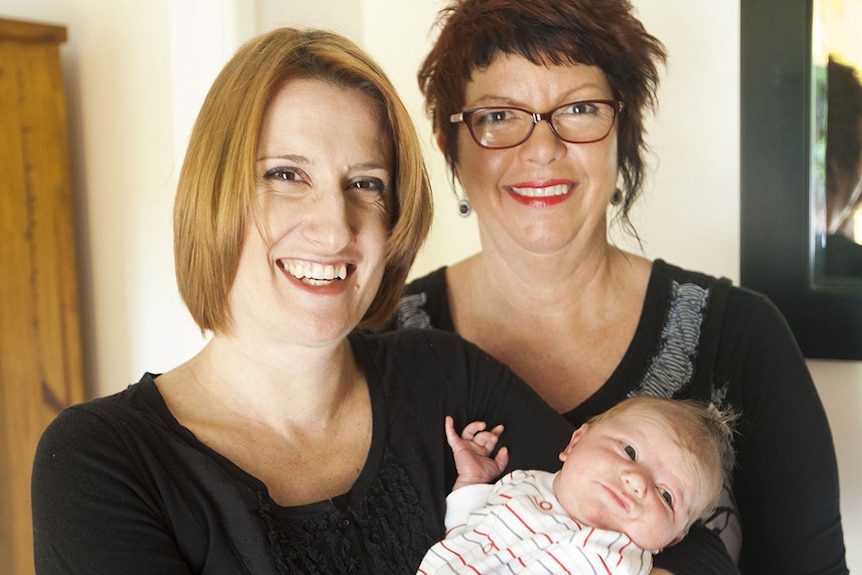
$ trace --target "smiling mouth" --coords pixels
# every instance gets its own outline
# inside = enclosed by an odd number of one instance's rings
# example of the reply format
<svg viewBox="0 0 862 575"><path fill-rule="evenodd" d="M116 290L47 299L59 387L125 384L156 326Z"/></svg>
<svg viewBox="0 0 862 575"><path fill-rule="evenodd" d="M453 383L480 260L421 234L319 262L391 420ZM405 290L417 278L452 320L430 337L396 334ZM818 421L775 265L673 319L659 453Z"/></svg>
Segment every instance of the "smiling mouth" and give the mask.
<svg viewBox="0 0 862 575"><path fill-rule="evenodd" d="M343 280L347 277L349 270L355 266L345 264L323 264L307 262L300 262L286 263L282 260L278 260L277 264L283 270L301 282L311 286L322 286Z"/></svg>
<svg viewBox="0 0 862 575"><path fill-rule="evenodd" d="M520 187L510 186L509 190L518 195L531 198L545 198L567 195L572 190L572 184L558 184L544 187Z"/></svg>

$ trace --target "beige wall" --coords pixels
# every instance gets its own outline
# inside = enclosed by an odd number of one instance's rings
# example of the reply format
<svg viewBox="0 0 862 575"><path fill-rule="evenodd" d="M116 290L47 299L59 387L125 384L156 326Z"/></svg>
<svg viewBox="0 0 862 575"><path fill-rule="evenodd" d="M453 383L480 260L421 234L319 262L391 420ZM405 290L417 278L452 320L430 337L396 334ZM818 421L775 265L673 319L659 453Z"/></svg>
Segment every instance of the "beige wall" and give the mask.
<svg viewBox="0 0 862 575"><path fill-rule="evenodd" d="M203 342L178 299L173 278L170 213L177 172L190 122L212 77L239 43L253 33L284 24L325 26L341 31L365 46L388 71L414 115L429 158L437 196L438 215L432 235L413 272L421 274L479 249L474 220L458 218L445 172L432 142L415 81L415 69L431 38L429 28L443 0L256 0L3 0L0 15L67 24L70 36L64 52L77 205L86 369L92 395L103 395L123 388L146 370L163 372L195 352ZM634 217L649 257L660 257L687 267L739 280L739 3L702 0L634 0L648 29L665 42L671 56L660 94L661 108L648 136L655 153L653 178L647 183L647 194ZM851 567L862 568L862 549L848 544L862 537L862 362L810 361L811 369L829 414L839 456L848 558Z"/></svg>

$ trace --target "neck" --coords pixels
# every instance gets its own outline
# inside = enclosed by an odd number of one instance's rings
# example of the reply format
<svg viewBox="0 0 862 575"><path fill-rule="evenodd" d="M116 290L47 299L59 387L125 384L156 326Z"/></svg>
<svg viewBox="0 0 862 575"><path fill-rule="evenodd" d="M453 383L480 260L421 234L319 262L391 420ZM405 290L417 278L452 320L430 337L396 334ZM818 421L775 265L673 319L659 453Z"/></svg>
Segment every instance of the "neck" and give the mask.
<svg viewBox="0 0 862 575"><path fill-rule="evenodd" d="M624 252L604 242L596 243L588 249L569 249L547 254L538 254L519 249L508 249L505 254L494 246L486 246L474 259L471 266L473 274L478 274L474 281L481 278L481 282L473 285L485 285L493 298L506 302L516 302L519 307L538 311L546 310L553 315L564 311L567 306L579 307L586 300L611 296L632 266L644 260L638 256Z"/></svg>
<svg viewBox="0 0 862 575"><path fill-rule="evenodd" d="M217 408L244 418L269 422L271 426L296 425L321 425L335 417L342 402L364 379L355 363L351 347L346 338L335 344L319 347L282 346L268 349L263 346L228 336L214 336L204 349L182 367L190 371L191 377L201 395L212 400Z"/></svg>

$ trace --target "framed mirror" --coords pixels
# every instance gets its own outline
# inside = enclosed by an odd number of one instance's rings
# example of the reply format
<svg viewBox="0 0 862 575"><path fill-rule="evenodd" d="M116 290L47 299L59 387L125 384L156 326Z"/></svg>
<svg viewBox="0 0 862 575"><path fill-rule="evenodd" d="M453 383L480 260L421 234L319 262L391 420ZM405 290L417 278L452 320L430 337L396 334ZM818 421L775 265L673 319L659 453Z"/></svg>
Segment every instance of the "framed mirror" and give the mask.
<svg viewBox="0 0 862 575"><path fill-rule="evenodd" d="M741 3L741 284L767 294L784 313L806 357L862 360L862 71L862 0L746 0Z"/></svg>

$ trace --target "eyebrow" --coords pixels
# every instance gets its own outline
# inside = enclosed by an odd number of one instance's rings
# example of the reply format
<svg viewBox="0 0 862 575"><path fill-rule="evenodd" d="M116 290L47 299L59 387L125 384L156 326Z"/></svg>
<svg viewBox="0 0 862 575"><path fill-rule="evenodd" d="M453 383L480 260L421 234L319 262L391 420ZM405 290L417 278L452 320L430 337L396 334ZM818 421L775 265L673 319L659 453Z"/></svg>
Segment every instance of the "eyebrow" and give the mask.
<svg viewBox="0 0 862 575"><path fill-rule="evenodd" d="M521 107L525 104L508 96L502 96L491 93L483 95L471 101L471 105L465 107L469 109L481 107L491 107L502 106ZM562 103L566 103L578 100L568 100L568 98L581 98L576 94L591 89L595 89L601 92L605 89L595 82L590 82L564 92L564 96L559 100L566 100ZM605 99L605 96L582 98L587 100L596 99Z"/></svg>
<svg viewBox="0 0 862 575"><path fill-rule="evenodd" d="M289 160L297 163L304 164L309 164L310 160L304 156L292 154L283 154L285 155L263 156L256 159L256 163L259 163L263 161L270 160L278 159L283 160Z"/></svg>
<svg viewBox="0 0 862 575"><path fill-rule="evenodd" d="M287 160L302 165L308 165L312 164L311 160L304 156L293 154L283 154L285 155L263 156L256 160L256 164L270 160ZM349 166L349 171L381 170L387 172L387 174L392 175L394 171L391 167L379 162L369 161Z"/></svg>
<svg viewBox="0 0 862 575"><path fill-rule="evenodd" d="M391 173L392 169L388 166L377 162L364 162L350 167L351 170L373 170L377 169L386 171Z"/></svg>

